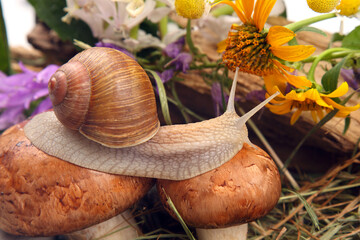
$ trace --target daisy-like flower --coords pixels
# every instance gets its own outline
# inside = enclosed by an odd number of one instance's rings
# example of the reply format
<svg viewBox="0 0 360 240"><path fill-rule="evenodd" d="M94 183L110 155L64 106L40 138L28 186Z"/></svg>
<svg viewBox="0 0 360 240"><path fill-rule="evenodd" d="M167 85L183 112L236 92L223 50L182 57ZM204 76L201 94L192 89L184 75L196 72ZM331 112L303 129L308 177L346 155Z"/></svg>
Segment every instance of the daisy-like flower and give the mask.
<svg viewBox="0 0 360 240"><path fill-rule="evenodd" d="M134 27L141 23L147 16L149 16L155 7L156 3L154 0L148 0L145 2L141 0L119 0L115 1L111 0L67 0L67 7L63 10L68 13L61 20L69 24L72 18L80 19L86 23L92 31L94 37L101 39L105 38L114 40L120 38L129 38L129 31Z"/></svg>
<svg viewBox="0 0 360 240"><path fill-rule="evenodd" d="M325 114L335 109L339 110L335 116L344 118L354 111L360 108L360 103L354 106L348 107L339 104L332 99L337 98L342 96L348 92L348 84L345 82L340 85L336 90L328 94L322 93L315 88L303 88L300 86L294 86L296 89L286 93L286 85L283 80L276 79L273 75L271 76L264 77L265 85L268 92L267 97L276 92L277 91L281 93L267 105L266 105L272 113L282 115L291 112L295 110L290 120L290 124L294 124L298 119L303 111L310 111L315 124L325 116Z"/></svg>
<svg viewBox="0 0 360 240"><path fill-rule="evenodd" d="M272 74L286 76L287 80L289 75L288 71L294 70L282 64L278 59L292 62L299 61L308 57L315 51L315 47L309 45L285 46L281 46L291 40L296 35L293 31L281 26L274 26L270 28L268 32L263 31L265 23L276 1L277 0L257 0L255 4L253 0L236 0L235 2L228 0L218 2L230 5L243 23L243 25L233 24L227 38L218 44L218 51L223 53L223 61L233 72L238 66L240 71L263 76ZM310 84L306 81L301 81L304 79L296 78L304 84ZM306 86L310 88L311 84Z"/></svg>

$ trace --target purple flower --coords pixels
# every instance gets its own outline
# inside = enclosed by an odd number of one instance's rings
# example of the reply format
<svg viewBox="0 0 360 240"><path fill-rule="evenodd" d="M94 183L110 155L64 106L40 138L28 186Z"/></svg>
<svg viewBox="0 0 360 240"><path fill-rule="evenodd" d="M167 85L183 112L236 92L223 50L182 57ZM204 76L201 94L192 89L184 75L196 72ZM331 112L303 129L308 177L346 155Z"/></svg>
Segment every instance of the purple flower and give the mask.
<svg viewBox="0 0 360 240"><path fill-rule="evenodd" d="M163 50L166 55L172 58L176 58L180 53L185 44L185 38L183 37L176 41L172 43L171 43L164 48L164 50Z"/></svg>
<svg viewBox="0 0 360 240"><path fill-rule="evenodd" d="M170 65L174 65L176 71L181 71L185 73L189 68L190 70L190 64L192 61L192 55L188 53L180 53L177 57L172 60L165 65L166 66Z"/></svg>
<svg viewBox="0 0 360 240"><path fill-rule="evenodd" d="M223 105L223 97L221 96L224 96L225 102L226 104L228 101L229 96L225 93L226 92L221 93L221 86L219 82L214 82L212 85L211 90L211 94L213 101L215 114L216 116L220 116L221 113L220 110L224 110L225 109Z"/></svg>
<svg viewBox="0 0 360 240"><path fill-rule="evenodd" d="M55 65L50 65L38 73L28 69L20 62L20 67L23 72L9 76L0 73L0 107L1 111L0 120L0 129L4 129L25 119L23 112L25 109L29 109L32 101L39 99L48 95L48 81L53 73L59 68ZM40 103L34 111L35 114L49 109L51 106L49 98L47 98L42 102Z"/></svg>
<svg viewBox="0 0 360 240"><path fill-rule="evenodd" d="M126 49L119 46L111 43L99 42L94 45L97 47L104 47L111 48L115 49L124 53L130 57L134 59L135 59L135 56L127 50Z"/></svg>
<svg viewBox="0 0 360 240"><path fill-rule="evenodd" d="M353 69L341 69L341 75L346 82L347 82L349 86L355 90L357 90L359 87L360 77L360 73Z"/></svg>
<svg viewBox="0 0 360 240"><path fill-rule="evenodd" d="M168 70L164 70L162 73L158 72L157 72L162 82L165 83L167 82L173 77L174 73L174 69L166 69Z"/></svg>
<svg viewBox="0 0 360 240"><path fill-rule="evenodd" d="M255 101L259 101L261 102L265 100L266 99L265 97L266 91L264 90L254 90L250 92L246 95L246 100L250 101L251 100Z"/></svg>

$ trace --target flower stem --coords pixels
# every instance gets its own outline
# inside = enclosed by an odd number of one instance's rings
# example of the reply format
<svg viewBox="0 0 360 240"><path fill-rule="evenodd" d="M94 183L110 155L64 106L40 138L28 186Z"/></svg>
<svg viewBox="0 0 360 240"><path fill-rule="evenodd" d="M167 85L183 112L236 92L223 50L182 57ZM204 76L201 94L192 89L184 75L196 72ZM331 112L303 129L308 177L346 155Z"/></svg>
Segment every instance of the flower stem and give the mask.
<svg viewBox="0 0 360 240"><path fill-rule="evenodd" d="M187 23L186 30L186 41L189 47L190 52L195 55L196 55L198 51L196 47L194 46L191 35L191 21L189 18Z"/></svg>
<svg viewBox="0 0 360 240"><path fill-rule="evenodd" d="M177 94L175 85L175 81L171 81L171 91L174 98L177 103L178 103L177 106L183 116L186 123L189 123L190 121L190 119L185 110L184 107Z"/></svg>
<svg viewBox="0 0 360 240"><path fill-rule="evenodd" d="M140 26L138 25L136 26L135 26L130 30L130 34L129 34L131 38L136 39L138 38L138 31Z"/></svg>
<svg viewBox="0 0 360 240"><path fill-rule="evenodd" d="M329 54L328 55L323 57L322 60L329 60L334 59L347 57L346 56L355 51L351 50L347 50L349 51L336 52ZM300 62L305 63L309 63L314 62L314 60L319 56L312 56L305 59L300 61Z"/></svg>
<svg viewBox="0 0 360 240"><path fill-rule="evenodd" d="M311 82L315 83L315 71L318 64L318 63L326 57L336 52L340 52L347 51L350 49L344 48L331 48L329 49L328 49L323 52L316 57L315 58L312 64L308 73L308 78Z"/></svg>
<svg viewBox="0 0 360 240"><path fill-rule="evenodd" d="M232 7L227 5L226 5L219 7L214 9L214 10L211 11L211 15L215 17L218 17L224 15L231 15L234 11Z"/></svg>
<svg viewBox="0 0 360 240"><path fill-rule="evenodd" d="M310 18L306 19L296 22L286 25L285 27L293 31L299 30L301 28L305 26L307 26L313 23L315 23L324 20L336 17L336 13L326 13L328 14L324 14Z"/></svg>
<svg viewBox="0 0 360 240"><path fill-rule="evenodd" d="M161 39L163 39L166 34L168 30L167 26L168 24L168 16L164 16L160 21L158 24L159 28L159 32L160 32ZM162 7L167 5L166 4L159 1L158 0L156 6L158 7Z"/></svg>

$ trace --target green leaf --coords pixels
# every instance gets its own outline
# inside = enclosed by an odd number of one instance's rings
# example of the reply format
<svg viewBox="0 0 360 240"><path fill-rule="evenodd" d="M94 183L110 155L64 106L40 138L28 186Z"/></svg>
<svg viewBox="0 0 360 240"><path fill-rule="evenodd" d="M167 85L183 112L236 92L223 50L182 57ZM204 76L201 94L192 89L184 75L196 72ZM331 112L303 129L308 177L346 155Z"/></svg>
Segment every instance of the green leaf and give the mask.
<svg viewBox="0 0 360 240"><path fill-rule="evenodd" d="M146 70L146 71L152 74L156 82L158 89L159 96L160 100L160 103L164 119L167 125L171 125L172 124L169 111L166 93L165 88L158 74L154 71L147 69Z"/></svg>
<svg viewBox="0 0 360 240"><path fill-rule="evenodd" d="M65 23L60 19L67 13L63 10L66 6L66 0L28 0L34 8L39 19L48 25L52 29L57 32L60 38L65 41L66 40L73 41L73 39L77 39L90 45L95 45L96 40L93 36L91 31L87 24L80 20L72 19L70 24Z"/></svg>
<svg viewBox="0 0 360 240"><path fill-rule="evenodd" d="M293 46L298 45L297 39L295 37L289 41L288 44L289 46Z"/></svg>
<svg viewBox="0 0 360 240"><path fill-rule="evenodd" d="M6 32L5 21L3 17L2 11L1 0L0 3L0 71L4 72L5 74L9 75L12 73L10 59L10 53L8 45L7 36Z"/></svg>
<svg viewBox="0 0 360 240"><path fill-rule="evenodd" d="M313 223L317 229L320 229L319 222L317 216L311 206L302 195L294 191L287 189L282 189L284 190L291 193L295 194L300 200L304 206L311 219Z"/></svg>
<svg viewBox="0 0 360 240"><path fill-rule="evenodd" d="M302 31L305 31L318 33L326 37L327 36L325 32L317 28L313 27L306 26L306 27L301 28L295 31L295 33Z"/></svg>
<svg viewBox="0 0 360 240"><path fill-rule="evenodd" d="M344 58L331 69L324 74L321 81L322 85L327 92L331 92L335 90L337 87L338 80L340 72L341 69L345 62L346 62L347 58Z"/></svg>
<svg viewBox="0 0 360 240"><path fill-rule="evenodd" d="M329 229L324 235L319 238L322 240L328 240L335 239L333 238L335 234L339 232L339 231L342 227L342 225L340 224L336 224L330 228Z"/></svg>
<svg viewBox="0 0 360 240"><path fill-rule="evenodd" d="M196 240L192 233L191 232L182 218L180 214L177 210L175 206L170 198L167 194L164 188L162 188L162 190L164 193L167 199L167 202L177 217L179 221L183 228L190 240Z"/></svg>
<svg viewBox="0 0 360 240"><path fill-rule="evenodd" d="M347 131L350 125L351 118L349 117L351 116L347 116L344 120L345 122L344 131L343 129L343 134L344 136Z"/></svg>
<svg viewBox="0 0 360 240"><path fill-rule="evenodd" d="M332 36L331 42L342 41L345 37L345 35L342 35L338 33L334 33Z"/></svg>
<svg viewBox="0 0 360 240"><path fill-rule="evenodd" d="M360 49L360 26L357 27L347 35L344 38L342 42L342 47L346 48L355 49Z"/></svg>

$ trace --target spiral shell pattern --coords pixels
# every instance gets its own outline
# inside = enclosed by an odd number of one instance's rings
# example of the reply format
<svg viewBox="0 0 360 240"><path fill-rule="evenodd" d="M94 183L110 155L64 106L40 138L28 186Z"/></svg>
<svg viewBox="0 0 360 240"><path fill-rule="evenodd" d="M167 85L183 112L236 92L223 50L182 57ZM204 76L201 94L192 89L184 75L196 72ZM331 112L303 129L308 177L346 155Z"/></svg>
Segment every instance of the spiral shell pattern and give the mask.
<svg viewBox="0 0 360 240"><path fill-rule="evenodd" d="M49 93L54 106L55 113L60 122L71 129L77 129L86 137L105 146L117 148L132 146L145 142L154 136L159 129L159 125L154 92L150 81L146 73L136 61L118 50L107 48L91 48L78 54L60 68L52 77L49 83Z"/></svg>

